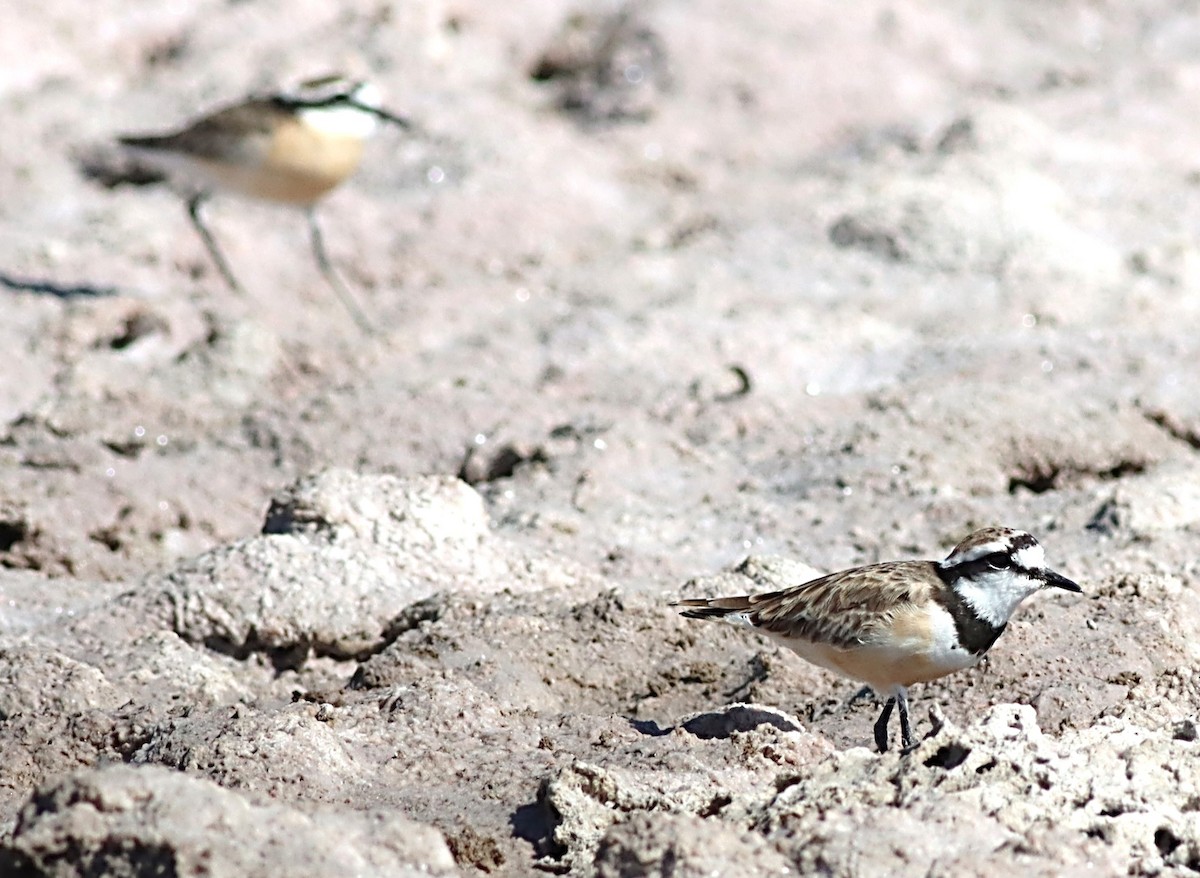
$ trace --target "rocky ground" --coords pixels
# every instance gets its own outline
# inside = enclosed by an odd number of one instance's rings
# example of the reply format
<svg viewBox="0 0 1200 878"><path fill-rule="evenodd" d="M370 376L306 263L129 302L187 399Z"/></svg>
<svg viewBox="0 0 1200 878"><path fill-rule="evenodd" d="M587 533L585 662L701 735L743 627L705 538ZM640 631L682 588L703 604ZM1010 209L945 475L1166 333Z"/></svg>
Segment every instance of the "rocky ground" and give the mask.
<svg viewBox="0 0 1200 878"><path fill-rule="evenodd" d="M1006 3L551 3L96 2L16 1L0 7L0 346L0 873L7 875L913 875L1184 875L1200 873L1200 393L1200 248L1200 18L1189 4ZM1032 599L980 667L913 690L916 752L876 754L870 746L877 703L844 704L855 689L742 629L678 618L668 601L734 581L718 572L780 555L822 571L890 558L940 557L970 530L990 523L1030 529L1083 592ZM320 211L331 254L377 328L364 334L325 285L310 257L302 215L273 206L216 198L207 216L246 292L226 289L170 190L101 185L84 171L118 133L164 130L243 94L338 69L372 78L418 129L382 131L360 170Z"/></svg>

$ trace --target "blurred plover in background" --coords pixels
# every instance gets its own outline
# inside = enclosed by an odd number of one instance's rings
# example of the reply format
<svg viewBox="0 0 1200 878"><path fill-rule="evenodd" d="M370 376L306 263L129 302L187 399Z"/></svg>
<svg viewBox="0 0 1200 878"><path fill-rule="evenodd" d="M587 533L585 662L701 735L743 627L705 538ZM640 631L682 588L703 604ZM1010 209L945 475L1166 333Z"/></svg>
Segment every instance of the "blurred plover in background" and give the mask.
<svg viewBox="0 0 1200 878"><path fill-rule="evenodd" d="M354 173L360 163L366 139L375 133L381 120L409 129L410 121L381 107L379 90L370 83L329 75L303 83L294 90L254 98L219 109L174 132L159 135L119 137L119 142L141 161L158 170L185 193L189 217L225 282L237 292L242 288L201 215L202 204L216 192L227 192L302 208L307 216L313 252L321 273L360 326L369 333L374 327L334 269L327 254L314 208L320 199Z"/></svg>

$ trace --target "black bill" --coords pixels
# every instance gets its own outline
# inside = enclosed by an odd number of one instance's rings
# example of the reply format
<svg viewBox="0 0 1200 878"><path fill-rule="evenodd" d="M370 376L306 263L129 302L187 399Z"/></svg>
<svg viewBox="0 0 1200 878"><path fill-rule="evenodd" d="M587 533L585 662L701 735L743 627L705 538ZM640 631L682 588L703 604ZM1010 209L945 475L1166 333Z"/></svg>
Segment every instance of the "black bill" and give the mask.
<svg viewBox="0 0 1200 878"><path fill-rule="evenodd" d="M1046 587L1057 587L1071 592L1082 593L1081 587L1071 580L1051 570L1046 570L1041 573Z"/></svg>

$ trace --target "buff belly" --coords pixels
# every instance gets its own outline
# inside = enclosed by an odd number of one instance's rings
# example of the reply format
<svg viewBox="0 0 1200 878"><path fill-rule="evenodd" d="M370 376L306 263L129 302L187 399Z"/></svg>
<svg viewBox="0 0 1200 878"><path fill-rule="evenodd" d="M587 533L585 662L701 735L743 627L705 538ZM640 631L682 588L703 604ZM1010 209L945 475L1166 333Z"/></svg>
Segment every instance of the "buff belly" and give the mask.
<svg viewBox="0 0 1200 878"><path fill-rule="evenodd" d="M927 682L975 665L981 657L959 646L957 634L952 618L937 605L921 610L915 609L895 616L890 627L875 633L871 640L854 646L840 646L794 637L772 635L775 639L811 663L849 678L865 683L878 692L889 692L921 682Z"/></svg>

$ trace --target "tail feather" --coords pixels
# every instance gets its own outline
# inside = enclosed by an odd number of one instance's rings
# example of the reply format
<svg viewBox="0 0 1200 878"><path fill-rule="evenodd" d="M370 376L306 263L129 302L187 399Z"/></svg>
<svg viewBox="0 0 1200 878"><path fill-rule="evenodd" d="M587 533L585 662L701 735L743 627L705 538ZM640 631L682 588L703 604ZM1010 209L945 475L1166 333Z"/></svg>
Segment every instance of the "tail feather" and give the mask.
<svg viewBox="0 0 1200 878"><path fill-rule="evenodd" d="M684 607L680 614L685 617L699 619L722 618L733 615L744 614L750 609L750 603L747 597L727 597L711 599L686 599L670 603L671 607Z"/></svg>
<svg viewBox="0 0 1200 878"><path fill-rule="evenodd" d="M158 150L169 149L171 138L168 136L120 136L117 139L120 144L127 147L146 150Z"/></svg>
<svg viewBox="0 0 1200 878"><path fill-rule="evenodd" d="M78 168L84 177L110 190L121 185L143 186L164 182L167 177L162 170L151 166L150 162L141 160L129 151L105 145L84 148L76 154Z"/></svg>

